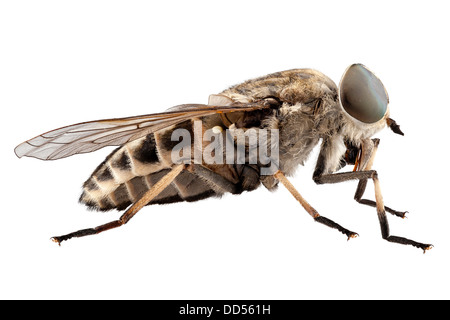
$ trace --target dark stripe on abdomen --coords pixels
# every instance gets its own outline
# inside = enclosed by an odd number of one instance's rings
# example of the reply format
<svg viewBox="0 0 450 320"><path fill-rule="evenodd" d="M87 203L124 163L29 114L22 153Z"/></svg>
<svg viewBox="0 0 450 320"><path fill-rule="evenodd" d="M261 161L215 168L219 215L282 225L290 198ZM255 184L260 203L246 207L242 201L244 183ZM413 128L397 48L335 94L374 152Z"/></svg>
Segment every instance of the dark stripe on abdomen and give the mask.
<svg viewBox="0 0 450 320"><path fill-rule="evenodd" d="M159 160L156 149L156 143L153 134L150 134L146 136L146 138L142 141L141 145L134 150L133 157L139 161L146 164L157 163L159 162Z"/></svg>

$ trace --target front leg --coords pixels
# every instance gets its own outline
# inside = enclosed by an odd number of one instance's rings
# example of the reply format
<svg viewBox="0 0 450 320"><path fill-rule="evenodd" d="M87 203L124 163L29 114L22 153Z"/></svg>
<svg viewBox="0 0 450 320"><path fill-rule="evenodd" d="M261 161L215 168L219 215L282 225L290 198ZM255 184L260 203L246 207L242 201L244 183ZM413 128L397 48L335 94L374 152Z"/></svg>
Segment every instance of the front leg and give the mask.
<svg viewBox="0 0 450 320"><path fill-rule="evenodd" d="M366 199L362 199L362 197L365 191L367 183L367 179L360 179L357 188L354 198L358 203L365 205L371 206L372 207L376 207L376 202L372 200ZM409 211L398 211L391 208L387 206L385 206L385 211L402 218L405 218L407 212Z"/></svg>
<svg viewBox="0 0 450 320"><path fill-rule="evenodd" d="M366 140L362 147L356 147L350 143L346 144L347 150L344 160L344 164L354 164L355 166L353 171L370 170L380 141L379 139L373 139L371 140ZM373 207L376 207L376 202L372 200L366 199L362 199L366 188L367 183L367 179L360 179L354 197L355 201L361 204L366 205ZM391 208L385 205L385 210L390 213L401 218L405 218L407 211L398 211ZM319 184L321 183L319 176L323 174L323 171L318 170L321 172L315 172L313 179Z"/></svg>
<svg viewBox="0 0 450 320"><path fill-rule="evenodd" d="M383 200L377 172L374 170L364 170L365 168L370 169L372 166L376 148L377 143L372 142L372 146L363 150L358 169L363 169L362 171L358 171L330 174L324 172L324 168L330 167L327 164L329 152L328 148L333 148L329 141L325 140L320 153L313 178L315 182L319 184L330 183L338 183L351 180L358 180L361 185L357 190L357 195L361 197L368 179L372 179L375 191L375 205L381 229L382 238L390 242L411 245L420 248L425 251L431 248L431 244L420 243L406 238L390 235L389 226L386 215L386 211Z"/></svg>
<svg viewBox="0 0 450 320"><path fill-rule="evenodd" d="M365 152L360 152L359 154L360 158L362 156L369 158L363 169L361 166L355 166L355 170L359 168L359 169L370 170L372 166L376 152L378 148L380 140L378 139L374 139L367 141L365 148ZM376 207L376 202L372 200L366 199L362 199L367 183L367 178L359 181L356 192L354 198L358 203L374 207ZM392 209L389 207L385 206L385 210L390 213L401 218L405 218L407 211L403 211L403 212ZM364 159L358 159L358 163L364 162ZM369 147L366 146L369 145Z"/></svg>

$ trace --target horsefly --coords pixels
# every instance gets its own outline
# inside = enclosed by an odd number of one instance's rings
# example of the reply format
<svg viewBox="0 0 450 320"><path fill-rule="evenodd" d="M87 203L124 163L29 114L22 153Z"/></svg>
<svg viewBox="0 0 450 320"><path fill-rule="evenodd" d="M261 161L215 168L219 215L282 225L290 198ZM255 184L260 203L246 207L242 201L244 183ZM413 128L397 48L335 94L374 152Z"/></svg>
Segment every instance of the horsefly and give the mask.
<svg viewBox="0 0 450 320"><path fill-rule="evenodd" d="M321 144L313 179L317 184L336 183L351 180L359 181L354 199L362 204L375 207L380 222L382 238L390 242L411 245L426 251L433 246L390 234L386 212L403 218L406 212L394 210L384 205L377 173L372 167L379 140L371 137L386 126L395 133L403 135L397 123L390 118L388 94L380 80L362 64L353 64L345 71L338 87L330 78L313 69L295 69L276 73L243 82L209 98L208 104L189 104L176 106L165 112L134 117L86 122L68 126L42 134L17 146L14 151L18 157L26 156L46 160L53 160L94 151L107 146L119 146L101 163L84 184L80 202L95 210L105 211L113 209L126 210L119 219L97 227L85 229L52 238L58 244L71 238L95 234L124 225L144 206L185 201L192 202L229 193L236 194L254 190L261 185L272 191L281 182L315 221L338 230L350 239L358 234L321 215L304 199L287 178L292 175L298 166L304 163L315 146ZM362 198L369 178L374 183L375 201ZM336 172L347 165L355 165L352 172Z"/></svg>

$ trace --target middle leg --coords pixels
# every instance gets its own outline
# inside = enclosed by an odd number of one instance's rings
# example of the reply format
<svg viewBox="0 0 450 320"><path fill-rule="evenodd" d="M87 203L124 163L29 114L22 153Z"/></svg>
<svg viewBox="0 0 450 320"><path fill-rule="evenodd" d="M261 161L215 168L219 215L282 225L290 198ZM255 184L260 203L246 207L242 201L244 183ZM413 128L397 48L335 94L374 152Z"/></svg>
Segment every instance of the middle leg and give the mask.
<svg viewBox="0 0 450 320"><path fill-rule="evenodd" d="M277 171L273 176L280 181L296 199L309 214L313 217L315 221L325 225L332 228L336 229L347 236L347 239L354 238L358 236L358 234L347 229L343 227L331 220L319 214L301 195L295 188L281 171Z"/></svg>

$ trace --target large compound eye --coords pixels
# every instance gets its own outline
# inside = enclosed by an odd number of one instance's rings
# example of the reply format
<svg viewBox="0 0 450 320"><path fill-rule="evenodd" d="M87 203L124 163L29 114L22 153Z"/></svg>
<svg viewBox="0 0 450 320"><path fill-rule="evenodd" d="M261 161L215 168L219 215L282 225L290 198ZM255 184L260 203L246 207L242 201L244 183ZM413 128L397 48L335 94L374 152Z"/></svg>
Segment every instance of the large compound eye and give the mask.
<svg viewBox="0 0 450 320"><path fill-rule="evenodd" d="M382 82L370 71L364 66L360 64L353 64L347 69L342 78L339 89L339 93L341 104L345 111L354 118L365 123L374 123L382 119L386 113L388 102L388 96Z"/></svg>

